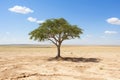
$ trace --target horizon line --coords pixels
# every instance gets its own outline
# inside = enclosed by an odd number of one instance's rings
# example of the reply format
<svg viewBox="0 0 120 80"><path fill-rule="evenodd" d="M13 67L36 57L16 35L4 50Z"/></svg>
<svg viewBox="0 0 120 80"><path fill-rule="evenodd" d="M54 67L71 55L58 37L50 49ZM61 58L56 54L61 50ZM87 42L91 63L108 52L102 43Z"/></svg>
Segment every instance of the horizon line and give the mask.
<svg viewBox="0 0 120 80"><path fill-rule="evenodd" d="M111 44L103 44L105 45L101 44L63 44L60 46L120 46L120 45L116 45L115 43L115 45ZM0 46L25 46L30 45L28 46L32 45L30 46L34 45L33 46L35 45L37 46L46 45L50 45L54 46L54 44L0 44Z"/></svg>

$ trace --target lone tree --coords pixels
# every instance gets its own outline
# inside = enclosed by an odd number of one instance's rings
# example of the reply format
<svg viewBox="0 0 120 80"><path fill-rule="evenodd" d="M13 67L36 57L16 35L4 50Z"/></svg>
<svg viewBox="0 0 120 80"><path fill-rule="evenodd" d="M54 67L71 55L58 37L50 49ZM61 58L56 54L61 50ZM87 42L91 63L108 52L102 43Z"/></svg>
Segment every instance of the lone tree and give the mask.
<svg viewBox="0 0 120 80"><path fill-rule="evenodd" d="M83 33L81 28L78 28L77 25L72 25L67 22L64 18L60 18L56 19L49 19L44 22L40 24L38 28L29 33L30 37L30 39L38 40L39 41L43 41L47 40L51 41L54 45L56 45L58 53L57 54L56 58L60 58L61 57L60 54L60 49L61 45L64 40L73 39L77 37L80 38L80 34L81 34Z"/></svg>

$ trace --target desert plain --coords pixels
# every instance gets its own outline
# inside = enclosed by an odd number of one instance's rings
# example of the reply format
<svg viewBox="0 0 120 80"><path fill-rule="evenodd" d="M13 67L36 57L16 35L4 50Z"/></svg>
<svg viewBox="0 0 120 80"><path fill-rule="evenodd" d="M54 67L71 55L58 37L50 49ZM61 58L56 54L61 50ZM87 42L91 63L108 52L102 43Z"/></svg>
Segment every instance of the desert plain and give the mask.
<svg viewBox="0 0 120 80"><path fill-rule="evenodd" d="M64 58L59 60L54 59L54 58L57 54L57 51L55 46L0 46L0 80L120 80L120 46L72 46L68 45L70 46L62 46L61 49L61 56Z"/></svg>

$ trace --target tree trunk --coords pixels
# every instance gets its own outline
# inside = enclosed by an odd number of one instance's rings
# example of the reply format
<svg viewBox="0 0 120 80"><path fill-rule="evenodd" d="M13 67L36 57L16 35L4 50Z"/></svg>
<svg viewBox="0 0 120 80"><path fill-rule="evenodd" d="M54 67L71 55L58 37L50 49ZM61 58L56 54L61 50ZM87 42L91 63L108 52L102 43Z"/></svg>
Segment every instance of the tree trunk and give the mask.
<svg viewBox="0 0 120 80"><path fill-rule="evenodd" d="M57 50L58 52L56 58L60 58L61 57L60 54L60 46L57 46Z"/></svg>

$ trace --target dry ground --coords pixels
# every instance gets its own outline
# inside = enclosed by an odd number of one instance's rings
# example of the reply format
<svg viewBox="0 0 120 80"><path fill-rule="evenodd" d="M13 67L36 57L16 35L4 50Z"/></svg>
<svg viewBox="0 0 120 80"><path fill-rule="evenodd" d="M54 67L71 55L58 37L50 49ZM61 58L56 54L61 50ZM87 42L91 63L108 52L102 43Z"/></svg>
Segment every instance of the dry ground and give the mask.
<svg viewBox="0 0 120 80"><path fill-rule="evenodd" d="M67 58L65 58L62 60L57 61L53 59L51 59L52 57L56 56L56 48L52 46L53 47L37 47L31 47L27 46L23 47L19 46L20 47L14 46L0 46L0 80L120 80L120 47L110 46L63 46L61 50L61 55Z"/></svg>

